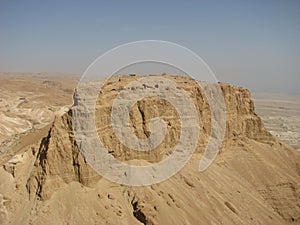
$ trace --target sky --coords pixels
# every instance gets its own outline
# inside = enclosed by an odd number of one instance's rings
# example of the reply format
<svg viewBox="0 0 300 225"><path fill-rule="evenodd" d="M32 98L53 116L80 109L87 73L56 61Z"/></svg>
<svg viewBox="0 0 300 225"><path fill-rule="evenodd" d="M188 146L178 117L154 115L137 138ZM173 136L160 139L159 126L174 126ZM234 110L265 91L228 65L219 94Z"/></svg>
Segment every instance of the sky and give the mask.
<svg viewBox="0 0 300 225"><path fill-rule="evenodd" d="M82 74L95 59L116 46L130 42L142 40L161 40L173 42L188 48L198 54L210 67L215 74L218 80L245 87L255 92L271 92L293 94L300 94L299 86L300 82L300 0L272 1L260 0L246 1L214 1L155 1L75 1L29 1L0 0L0 72L57 72Z"/></svg>

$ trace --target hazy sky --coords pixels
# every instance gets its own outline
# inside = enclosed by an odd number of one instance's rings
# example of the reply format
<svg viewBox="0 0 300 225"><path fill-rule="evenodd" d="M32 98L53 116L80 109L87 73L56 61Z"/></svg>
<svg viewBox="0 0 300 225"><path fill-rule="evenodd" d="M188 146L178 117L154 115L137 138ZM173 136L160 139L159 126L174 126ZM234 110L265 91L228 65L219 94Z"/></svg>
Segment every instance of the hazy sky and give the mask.
<svg viewBox="0 0 300 225"><path fill-rule="evenodd" d="M300 93L299 87L300 81L300 0L246 1L143 1L17 1L1 0L0 5L0 71L33 72L60 72L81 74L95 58L112 48L128 42L147 39L165 40L177 43L191 49L203 58L214 72L219 80L246 87L253 91L259 92L266 91L271 92Z"/></svg>

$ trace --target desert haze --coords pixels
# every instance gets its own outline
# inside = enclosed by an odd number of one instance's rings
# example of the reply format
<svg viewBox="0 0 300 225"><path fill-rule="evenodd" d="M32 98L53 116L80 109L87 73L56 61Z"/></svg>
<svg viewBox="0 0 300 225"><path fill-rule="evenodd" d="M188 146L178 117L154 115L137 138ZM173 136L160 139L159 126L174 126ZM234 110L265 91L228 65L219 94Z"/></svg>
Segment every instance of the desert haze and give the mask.
<svg viewBox="0 0 300 225"><path fill-rule="evenodd" d="M0 224L35 224L208 224L300 224L300 110L299 97L275 94L254 93L254 101L249 90L224 83L219 84L225 97L227 118L226 131L221 150L212 165L204 172L198 172L198 165L210 135L210 112L207 100L193 80L184 76L164 75L186 91L190 95L203 122L197 148L191 159L182 170L164 182L142 187L134 187L116 184L102 177L89 166L79 151L72 129L72 113L74 90L80 77L76 75L16 73L0 73ZM113 100L124 85L139 78L139 76L125 76L112 77L103 88L96 105L96 123L99 137L108 148L113 150L108 153L120 160L129 163L139 160L145 163L153 163L161 160L171 154L174 143L178 142L179 122L173 107L166 102L158 99L147 99L132 108L131 119L132 132L142 139L148 135L145 126L154 116L161 115L168 124L168 131L164 142L151 153L138 154L120 143L108 123Z"/></svg>

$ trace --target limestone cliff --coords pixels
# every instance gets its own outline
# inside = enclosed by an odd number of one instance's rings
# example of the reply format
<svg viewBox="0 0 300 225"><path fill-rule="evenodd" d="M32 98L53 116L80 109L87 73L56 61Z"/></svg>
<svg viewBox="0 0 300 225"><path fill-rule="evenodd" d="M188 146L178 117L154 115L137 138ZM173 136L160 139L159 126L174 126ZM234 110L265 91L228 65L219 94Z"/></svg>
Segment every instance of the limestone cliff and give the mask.
<svg viewBox="0 0 300 225"><path fill-rule="evenodd" d="M206 97L193 80L187 77L168 76L189 94L195 104L201 123L199 140L195 154L185 168L165 182L147 187L128 187L112 183L104 179L91 168L80 153L72 129L72 109L60 116L56 117L47 135L36 146L24 152L30 152L33 162L28 171L24 192L28 197L28 204L31 208L25 217L27 222L34 224L65 224L121 224L184 224L284 224L300 222L300 154L294 151L288 146L272 136L264 127L261 120L255 112L254 105L248 90L223 83L219 83L225 98L226 108L226 132L221 151L213 164L207 171L200 173L197 167L211 132L210 108ZM157 162L172 153L172 147L179 141L180 121L174 107L166 101L156 98L143 99L135 104L130 115L131 130L138 138L146 138L149 134L148 122L154 117L159 116L165 120L168 125L164 142L151 152L137 152L123 145L116 137L110 123L110 115L112 102L123 86L138 77L124 76L111 78L103 88L96 104L96 126L100 140L110 149L109 154L123 161L130 161L140 159L149 163ZM14 210L21 206L12 201L7 206L10 218L15 217Z"/></svg>

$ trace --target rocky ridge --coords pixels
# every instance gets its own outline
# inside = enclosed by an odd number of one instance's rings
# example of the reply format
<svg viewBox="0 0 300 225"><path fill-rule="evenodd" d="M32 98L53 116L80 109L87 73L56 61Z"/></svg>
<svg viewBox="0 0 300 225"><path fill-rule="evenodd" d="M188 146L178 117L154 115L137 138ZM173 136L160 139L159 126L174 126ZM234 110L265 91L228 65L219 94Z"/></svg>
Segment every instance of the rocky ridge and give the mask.
<svg viewBox="0 0 300 225"><path fill-rule="evenodd" d="M182 170L165 182L145 187L129 187L116 184L104 179L90 167L80 153L72 129L72 109L62 115L57 115L46 136L37 143L28 146L15 158L4 164L0 171L3 182L0 186L0 192L8 200L5 204L8 215L8 219L11 224L45 224L117 224L121 221L125 224L244 224L292 224L300 221L300 155L291 148L274 137L265 129L261 120L255 112L254 105L248 90L223 83L219 84L225 96L227 121L226 132L221 151L213 164L207 171L200 173L197 169L211 130L209 106L207 100L194 81L186 77L168 76L189 94L195 103L201 122L201 132L196 151L192 158ZM153 163L161 160L172 152L172 148L178 139L180 124L173 107L166 102L155 98L146 99L137 103L133 108L130 117L133 131L140 139L149 136L147 125L150 119L159 114L168 122L168 132L164 142L151 153L138 153L124 146L118 141L109 124L109 118L112 101L123 86L139 77L125 76L120 78L114 76L103 88L96 105L97 118L96 122L99 137L112 152L108 152L120 160L128 162L138 160ZM25 195L26 201L21 200Z"/></svg>

